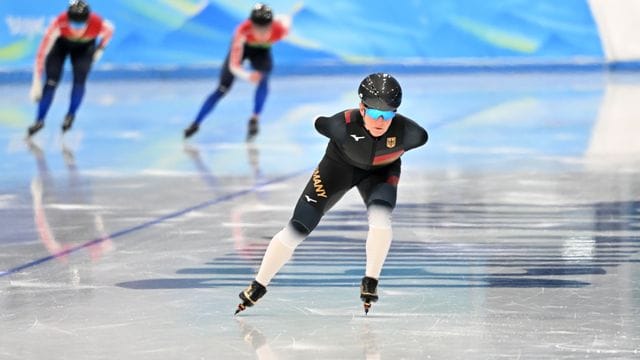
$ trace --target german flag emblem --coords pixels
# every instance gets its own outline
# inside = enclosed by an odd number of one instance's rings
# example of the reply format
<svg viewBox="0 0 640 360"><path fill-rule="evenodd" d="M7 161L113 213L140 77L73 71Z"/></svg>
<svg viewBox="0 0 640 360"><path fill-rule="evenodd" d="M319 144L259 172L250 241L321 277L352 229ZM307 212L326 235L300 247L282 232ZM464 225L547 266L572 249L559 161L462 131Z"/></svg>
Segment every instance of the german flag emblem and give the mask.
<svg viewBox="0 0 640 360"><path fill-rule="evenodd" d="M392 148L396 146L396 137L388 137L386 140L386 144L387 148Z"/></svg>

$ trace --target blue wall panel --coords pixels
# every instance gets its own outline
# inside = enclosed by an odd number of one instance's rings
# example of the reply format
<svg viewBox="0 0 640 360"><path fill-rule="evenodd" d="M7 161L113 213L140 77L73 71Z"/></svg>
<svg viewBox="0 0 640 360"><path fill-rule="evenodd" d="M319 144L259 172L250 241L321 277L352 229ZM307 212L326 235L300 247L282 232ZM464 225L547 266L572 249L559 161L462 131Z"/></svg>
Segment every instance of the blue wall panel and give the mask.
<svg viewBox="0 0 640 360"><path fill-rule="evenodd" d="M502 1L444 0L390 2L386 0L352 1L317 0L306 2L295 18L292 34L286 41L276 45L277 64L301 67L325 64L350 65L377 62L396 64L415 63L419 64L485 61L504 63L559 61L569 63L584 59L603 62L603 53L595 24L586 0L506 0ZM219 65L227 52L231 34L236 25L246 17L253 2L245 1L169 0L123 0L97 1L90 2L93 9L116 24L116 34L101 63L115 68L176 66L185 67ZM0 34L0 68L5 70L30 68L43 31L52 18L66 8L66 1L30 0L0 2L0 15L3 19ZM277 13L287 13L297 2L281 0L269 2Z"/></svg>

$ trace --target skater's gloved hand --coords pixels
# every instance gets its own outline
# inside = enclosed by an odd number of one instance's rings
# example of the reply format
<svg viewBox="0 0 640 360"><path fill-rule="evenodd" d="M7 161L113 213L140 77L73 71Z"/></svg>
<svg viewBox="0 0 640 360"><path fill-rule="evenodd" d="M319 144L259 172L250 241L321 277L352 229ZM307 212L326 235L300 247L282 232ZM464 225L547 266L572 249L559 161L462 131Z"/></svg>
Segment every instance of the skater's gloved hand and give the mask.
<svg viewBox="0 0 640 360"><path fill-rule="evenodd" d="M32 82L32 85L30 91L30 98L35 102L39 102L42 96L42 85L41 81L39 77L34 75Z"/></svg>
<svg viewBox="0 0 640 360"><path fill-rule="evenodd" d="M249 79L251 82L256 84L260 82L263 76L261 72L257 71L254 71L250 73Z"/></svg>
<svg viewBox="0 0 640 360"><path fill-rule="evenodd" d="M92 60L93 60L93 63L95 63L99 61L103 54L104 50L103 48L97 48L94 52Z"/></svg>

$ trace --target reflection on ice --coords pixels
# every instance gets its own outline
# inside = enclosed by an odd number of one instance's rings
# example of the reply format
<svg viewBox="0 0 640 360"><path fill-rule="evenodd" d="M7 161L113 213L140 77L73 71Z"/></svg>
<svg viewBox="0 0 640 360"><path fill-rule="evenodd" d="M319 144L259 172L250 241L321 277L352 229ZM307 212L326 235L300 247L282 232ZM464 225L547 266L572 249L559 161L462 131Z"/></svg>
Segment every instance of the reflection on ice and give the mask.
<svg viewBox="0 0 640 360"><path fill-rule="evenodd" d="M600 158L608 162L614 161L636 159L640 158L640 141L637 140L640 133L640 101L640 83L632 82L620 76L612 75L608 79L596 122L591 131L590 141L585 153L586 158L596 161Z"/></svg>
<svg viewBox="0 0 640 360"><path fill-rule="evenodd" d="M104 209L100 206L91 204L91 186L79 174L72 150L63 143L62 152L68 175L66 182L50 172L45 155L40 147L32 141L27 141L29 149L36 161L38 174L31 182L31 192L33 203L34 222L41 243L53 257L66 262L69 250L83 244L87 238L78 238L78 234L86 234L90 237L103 240L87 247L91 258L95 261L114 248L114 244L108 236L103 219ZM74 283L79 281L78 270L74 267L71 278Z"/></svg>

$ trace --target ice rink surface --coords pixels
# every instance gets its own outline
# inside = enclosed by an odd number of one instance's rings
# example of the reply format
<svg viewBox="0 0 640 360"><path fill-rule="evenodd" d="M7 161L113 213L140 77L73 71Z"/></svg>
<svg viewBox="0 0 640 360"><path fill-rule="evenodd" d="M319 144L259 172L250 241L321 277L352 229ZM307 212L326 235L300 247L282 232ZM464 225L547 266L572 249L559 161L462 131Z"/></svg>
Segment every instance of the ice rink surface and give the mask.
<svg viewBox="0 0 640 360"><path fill-rule="evenodd" d="M329 115L357 105L356 87L364 74L333 76L274 76L257 140L245 142L246 124L252 107L253 87L239 81L191 141L183 142L182 133L216 83L216 76L203 80L144 79L90 82L74 128L62 138L59 130L68 103L69 83L61 84L43 130L30 143L24 140L26 128L33 120L35 106L27 100L28 84L0 84L0 359L639 359L640 355L640 77L634 74L576 73L397 74L405 93L400 112L420 122L431 134L427 145L405 154L394 221L394 241L380 280L379 301L365 317L357 288L364 271L364 241L367 229L364 208L356 192L350 193L327 215L269 287L267 295L255 306L233 317L239 293L252 280L268 241L288 221L297 198L328 142L312 128L315 115Z"/></svg>

